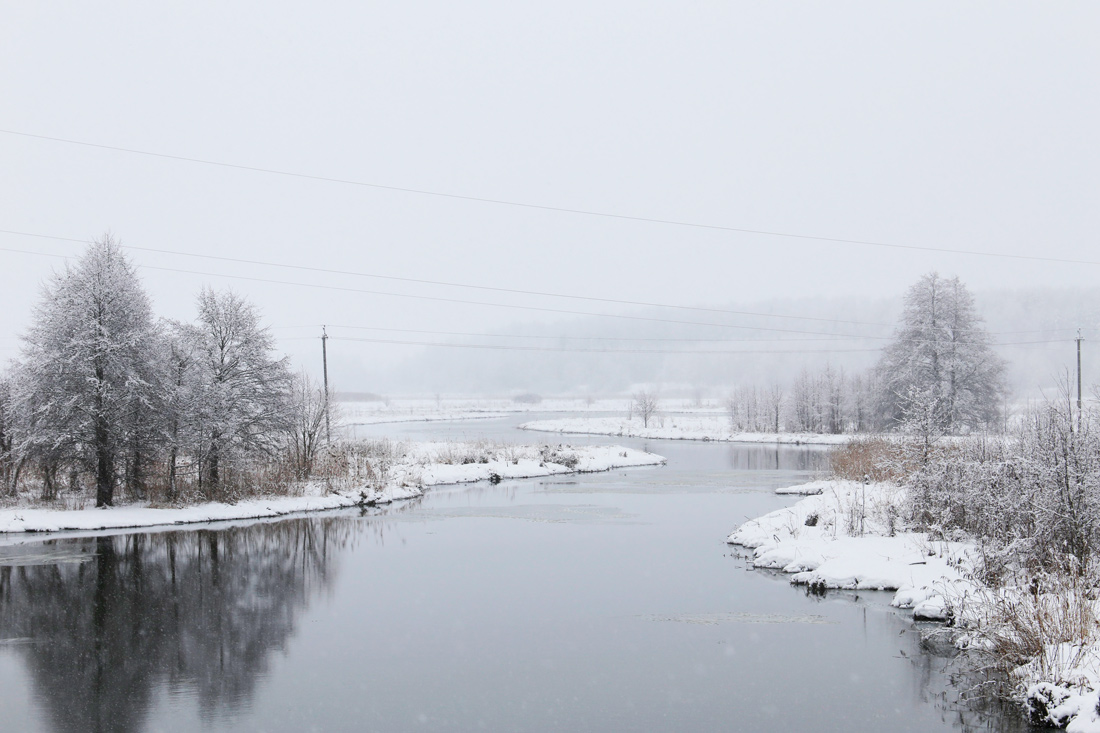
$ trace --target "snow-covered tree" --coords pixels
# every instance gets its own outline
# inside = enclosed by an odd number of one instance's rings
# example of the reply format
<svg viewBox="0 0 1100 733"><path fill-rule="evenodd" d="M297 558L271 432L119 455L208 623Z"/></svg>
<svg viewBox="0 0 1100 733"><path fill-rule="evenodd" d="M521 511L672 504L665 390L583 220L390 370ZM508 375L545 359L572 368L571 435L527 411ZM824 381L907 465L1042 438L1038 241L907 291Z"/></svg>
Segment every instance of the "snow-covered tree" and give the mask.
<svg viewBox="0 0 1100 733"><path fill-rule="evenodd" d="M196 337L197 379L194 400L201 443L200 447L201 477L209 497L221 493L224 474L240 460L259 454L270 454L280 447L289 424L289 397L291 378L286 359L273 356L274 342L268 330L260 325L259 314L254 306L232 291L218 292L204 288L198 299L199 314Z"/></svg>
<svg viewBox="0 0 1100 733"><path fill-rule="evenodd" d="M198 402L200 393L199 354L201 340L199 329L193 325L174 321L163 324L162 373L164 416L164 430L166 450L166 497L170 502L179 499L181 486L181 459L190 458L185 474L197 474L198 459L201 453L200 427L202 411Z"/></svg>
<svg viewBox="0 0 1100 733"><path fill-rule="evenodd" d="M43 287L42 299L34 310L32 325L24 337L23 355L15 385L14 401L28 421L19 448L29 458L39 461L47 493L52 491L56 472L64 464L82 468L95 476L96 506L113 504L119 457L125 458L133 447L133 431L151 407L151 388L148 369L155 332L149 301L139 282L133 267L109 235L91 245L77 263L54 275Z"/></svg>
<svg viewBox="0 0 1100 733"><path fill-rule="evenodd" d="M893 342L886 347L876 369L880 390L880 408L886 424L897 426L914 410L909 403L915 394L923 401L931 400L939 429L948 433L983 427L996 418L1004 388L1004 361L990 349L988 336L975 309L973 299L966 287L957 277L946 279L934 272L922 277L906 294L902 316Z"/></svg>

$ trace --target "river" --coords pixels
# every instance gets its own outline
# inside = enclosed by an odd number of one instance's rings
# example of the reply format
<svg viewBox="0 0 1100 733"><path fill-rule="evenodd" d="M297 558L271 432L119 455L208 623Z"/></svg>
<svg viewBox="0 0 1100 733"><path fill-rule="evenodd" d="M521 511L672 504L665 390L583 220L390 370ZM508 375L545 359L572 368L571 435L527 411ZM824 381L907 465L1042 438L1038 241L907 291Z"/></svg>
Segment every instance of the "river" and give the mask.
<svg viewBox="0 0 1100 733"><path fill-rule="evenodd" d="M964 709L951 701L950 660L925 653L908 614L889 608L889 593L810 595L773 573L757 571L723 539L740 521L792 502L771 490L808 479L826 466L823 449L562 436L517 432L518 418L448 423L414 423L358 428L358 433L406 439L477 438L515 442L618 443L666 455L666 467L431 489L423 498L364 513L357 510L185 530L5 539L0 545L0 729L25 731L357 730L626 731L859 731L1024 730L1014 716Z"/></svg>

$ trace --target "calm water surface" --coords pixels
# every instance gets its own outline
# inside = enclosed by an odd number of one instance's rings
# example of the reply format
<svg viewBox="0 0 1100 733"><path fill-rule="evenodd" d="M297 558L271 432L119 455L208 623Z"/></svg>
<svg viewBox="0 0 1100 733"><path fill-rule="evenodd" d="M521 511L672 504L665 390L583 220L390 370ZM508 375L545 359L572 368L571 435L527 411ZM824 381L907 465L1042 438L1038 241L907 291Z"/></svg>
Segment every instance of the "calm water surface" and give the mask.
<svg viewBox="0 0 1100 733"><path fill-rule="evenodd" d="M888 607L889 594L834 594L815 599L772 573L754 572L722 540L742 520L791 502L769 493L778 486L805 480L823 467L826 453L818 449L616 439L669 457L667 467L431 490L424 498L367 515L354 511L195 530L29 540L6 538L0 545L0 729L69 731L316 730L860 731L1023 730L1014 719L960 711L946 692L945 660L922 653L910 619ZM603 443L609 440L517 433L511 419L470 423L389 425L358 432L414 439L451 437Z"/></svg>

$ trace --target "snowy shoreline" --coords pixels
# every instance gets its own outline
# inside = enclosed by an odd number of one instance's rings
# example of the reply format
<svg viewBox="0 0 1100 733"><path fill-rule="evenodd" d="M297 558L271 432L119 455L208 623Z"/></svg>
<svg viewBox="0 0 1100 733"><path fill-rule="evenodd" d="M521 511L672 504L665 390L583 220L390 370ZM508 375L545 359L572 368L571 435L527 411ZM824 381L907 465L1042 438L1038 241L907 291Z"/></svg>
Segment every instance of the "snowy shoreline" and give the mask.
<svg viewBox="0 0 1100 733"><path fill-rule="evenodd" d="M752 566L789 573L791 582L817 590L834 589L895 591L891 606L912 609L914 620L945 622L953 627L953 642L959 649L990 649L990 640L1004 620L998 616L1006 607L1025 608L1029 603L1051 610L1081 602L1100 606L1096 599L1082 600L1049 592L1036 596L1032 590L1011 587L987 588L972 578L979 556L974 543L933 540L924 532L906 531L896 525L906 490L892 484L823 480L776 490L777 494L805 496L794 504L743 523L727 537L727 543L752 550ZM1015 687L1012 697L1033 724L1065 728L1069 733L1100 733L1100 640L1045 641L1042 651L1022 664L1018 660L1008 676Z"/></svg>
<svg viewBox="0 0 1100 733"><path fill-rule="evenodd" d="M301 495L263 497L243 500L233 504L212 502L180 507L157 507L130 505L99 509L0 508L0 534L119 529L195 524L231 520L258 519L368 505L384 504L421 496L427 487L570 474L603 472L620 468L656 466L666 462L662 456L617 446L556 446L547 454L545 446L516 446L504 450L509 457L485 455L479 462L453 464L440 460L440 454L455 450L456 444L419 443L410 445L404 461L392 467L389 479L383 487L356 486L330 491L323 482L313 481L300 485ZM553 462L554 457L566 462Z"/></svg>
<svg viewBox="0 0 1100 733"><path fill-rule="evenodd" d="M843 434L787 433L752 433L730 431L727 417L717 415L678 415L651 418L649 426L644 426L642 420L617 417L591 417L538 420L524 423L517 427L522 430L563 434L577 434L650 439L753 443L762 444L821 445L831 446L844 445L850 442L854 436Z"/></svg>
<svg viewBox="0 0 1100 733"><path fill-rule="evenodd" d="M727 537L727 543L753 550L753 567L775 569L790 574L792 583L823 589L896 591L891 606L914 609L915 619L946 620L947 604L944 597L966 582L964 574L969 565L970 543L934 541L925 533L904 531L894 526L904 490L891 484L825 480L775 490L777 494L804 495L797 503L743 523Z"/></svg>

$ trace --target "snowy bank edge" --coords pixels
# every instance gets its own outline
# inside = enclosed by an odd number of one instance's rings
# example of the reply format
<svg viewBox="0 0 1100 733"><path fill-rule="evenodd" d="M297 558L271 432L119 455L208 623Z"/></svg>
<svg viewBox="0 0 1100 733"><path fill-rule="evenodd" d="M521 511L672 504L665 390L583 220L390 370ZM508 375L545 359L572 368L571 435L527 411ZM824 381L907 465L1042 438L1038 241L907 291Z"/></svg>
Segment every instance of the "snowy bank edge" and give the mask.
<svg viewBox="0 0 1100 733"><path fill-rule="evenodd" d="M309 496L284 496L247 500L232 504L213 502L177 508L123 507L104 509L61 510L28 508L20 509L0 509L0 534L12 534L133 529L176 526L216 522L273 518L369 505L381 505L422 496L425 489L436 486L458 485L498 479L507 480L572 474L597 473L625 468L662 466L667 460L659 455L617 446L585 446L575 450L589 452L572 468L557 463L515 465L499 461L458 466L434 464L425 467L426 475L419 486L388 486L380 492L369 493L365 490ZM440 475L430 474L434 468Z"/></svg>
<svg viewBox="0 0 1100 733"><path fill-rule="evenodd" d="M637 428L632 426L604 427L591 425L595 420L580 418L530 421L517 426L519 430L569 435L585 435L663 440L673 440L759 444L842 446L850 442L855 436L805 433L732 433L720 431L707 431L673 428Z"/></svg>
<svg viewBox="0 0 1100 733"><path fill-rule="evenodd" d="M777 490L776 494L805 496L792 505L744 522L726 538L726 542L753 551L753 567L781 571L791 576L791 583L829 589L895 591L891 606L912 610L916 620L946 621L950 611L944 595L953 595L969 584L962 570L972 546L968 543L931 541L924 533L899 531L893 536L883 536L872 531L861 537L827 536L806 524L807 519L838 521L842 504L864 490L900 497L900 488L887 484L865 484L843 480L821 480ZM819 536L798 537L799 531Z"/></svg>

